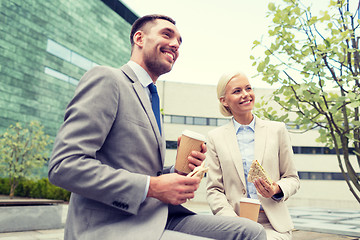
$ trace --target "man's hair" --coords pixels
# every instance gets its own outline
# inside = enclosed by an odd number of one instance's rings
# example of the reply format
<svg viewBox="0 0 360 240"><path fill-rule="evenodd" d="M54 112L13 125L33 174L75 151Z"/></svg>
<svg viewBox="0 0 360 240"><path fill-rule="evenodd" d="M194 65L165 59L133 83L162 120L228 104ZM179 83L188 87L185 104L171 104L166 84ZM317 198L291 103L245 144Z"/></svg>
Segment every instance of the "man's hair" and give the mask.
<svg viewBox="0 0 360 240"><path fill-rule="evenodd" d="M130 38L130 42L132 47L134 45L134 41L133 39L134 35L137 31L142 29L148 22L152 22L158 19L162 19L170 22L175 25L176 23L173 19L164 15L155 14L151 15L146 15L142 17L137 19L133 24L131 29Z"/></svg>

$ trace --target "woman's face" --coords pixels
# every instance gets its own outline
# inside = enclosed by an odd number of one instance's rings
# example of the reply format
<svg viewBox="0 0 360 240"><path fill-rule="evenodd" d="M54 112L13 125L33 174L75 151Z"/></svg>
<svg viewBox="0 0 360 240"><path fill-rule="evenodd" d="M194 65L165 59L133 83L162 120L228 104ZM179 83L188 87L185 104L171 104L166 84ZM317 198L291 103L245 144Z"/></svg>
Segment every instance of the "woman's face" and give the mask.
<svg viewBox="0 0 360 240"><path fill-rule="evenodd" d="M238 75L230 80L226 86L225 91L225 96L220 99L221 103L227 108L229 109L234 117L241 116L246 116L248 115L252 116L251 112L254 106L255 100L255 95L253 90L246 76Z"/></svg>

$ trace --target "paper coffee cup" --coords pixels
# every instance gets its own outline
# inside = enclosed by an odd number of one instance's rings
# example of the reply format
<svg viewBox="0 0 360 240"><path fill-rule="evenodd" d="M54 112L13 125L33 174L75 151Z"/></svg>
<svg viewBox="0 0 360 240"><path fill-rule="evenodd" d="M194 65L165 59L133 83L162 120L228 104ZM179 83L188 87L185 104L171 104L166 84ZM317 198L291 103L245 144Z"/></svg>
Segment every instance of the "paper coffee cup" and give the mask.
<svg viewBox="0 0 360 240"><path fill-rule="evenodd" d="M239 213L237 214L241 217L244 217L252 220L256 222L258 221L258 217L260 208L260 202L258 199L246 198L241 198L240 201Z"/></svg>
<svg viewBox="0 0 360 240"><path fill-rule="evenodd" d="M205 136L196 132L195 132L188 130L183 130L181 138L180 143L177 150L176 160L175 165L175 169L180 172L184 174L187 174L191 172L191 170L189 167L188 157L193 150L197 151L201 151L201 146L205 141Z"/></svg>

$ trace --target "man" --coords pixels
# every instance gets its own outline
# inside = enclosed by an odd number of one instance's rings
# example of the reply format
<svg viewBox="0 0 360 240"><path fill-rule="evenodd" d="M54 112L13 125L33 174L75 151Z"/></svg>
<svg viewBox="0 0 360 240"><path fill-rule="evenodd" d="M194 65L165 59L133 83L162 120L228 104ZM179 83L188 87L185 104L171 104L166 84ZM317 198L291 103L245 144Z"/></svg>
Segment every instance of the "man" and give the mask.
<svg viewBox="0 0 360 240"><path fill-rule="evenodd" d="M160 75L170 71L179 54L178 50L181 43L181 37L172 19L159 15L148 15L137 20L133 25L130 36L132 47L131 60L120 69L100 66L94 68L85 74L79 83L74 96L67 108L63 124L58 132L49 166L49 181L72 192L65 231L65 239L71 240L92 239L96 240L131 239L208 239L212 237L216 239L265 239L265 233L260 225L247 219L196 215L180 205L193 197L201 179L183 176L163 167L165 148L165 141L161 133L161 123L157 123L151 104L149 84L155 83ZM205 159L206 146L202 145L202 152L195 151L189 156L190 168L193 169Z"/></svg>

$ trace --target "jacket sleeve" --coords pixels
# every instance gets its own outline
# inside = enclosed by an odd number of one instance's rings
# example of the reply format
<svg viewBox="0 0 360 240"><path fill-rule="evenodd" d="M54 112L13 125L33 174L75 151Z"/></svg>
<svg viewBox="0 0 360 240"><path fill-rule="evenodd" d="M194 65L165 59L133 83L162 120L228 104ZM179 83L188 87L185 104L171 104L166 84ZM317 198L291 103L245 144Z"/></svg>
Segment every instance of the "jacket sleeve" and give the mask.
<svg viewBox="0 0 360 240"><path fill-rule="evenodd" d="M208 149L206 157L209 168L207 176L207 200L212 211L214 215L233 216L237 216L233 208L228 201L225 194L225 190L223 182L223 175L219 160L218 158L214 141L210 135L208 136L207 147Z"/></svg>
<svg viewBox="0 0 360 240"><path fill-rule="evenodd" d="M290 197L296 193L300 187L300 182L299 178L294 162L294 156L290 139L290 136L286 128L285 124L282 124L280 131L280 150L279 155L280 175L280 179L277 183L283 191L284 196L282 201L286 201Z"/></svg>

